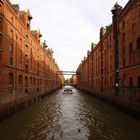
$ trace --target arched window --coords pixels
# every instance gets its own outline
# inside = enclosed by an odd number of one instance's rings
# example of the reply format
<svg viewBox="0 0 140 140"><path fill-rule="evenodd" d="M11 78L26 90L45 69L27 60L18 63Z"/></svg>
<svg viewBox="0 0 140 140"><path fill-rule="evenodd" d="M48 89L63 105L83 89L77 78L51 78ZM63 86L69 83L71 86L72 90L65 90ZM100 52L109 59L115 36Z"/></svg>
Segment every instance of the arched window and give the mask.
<svg viewBox="0 0 140 140"><path fill-rule="evenodd" d="M23 80L22 75L19 75L18 81L19 85L22 85L23 84Z"/></svg>

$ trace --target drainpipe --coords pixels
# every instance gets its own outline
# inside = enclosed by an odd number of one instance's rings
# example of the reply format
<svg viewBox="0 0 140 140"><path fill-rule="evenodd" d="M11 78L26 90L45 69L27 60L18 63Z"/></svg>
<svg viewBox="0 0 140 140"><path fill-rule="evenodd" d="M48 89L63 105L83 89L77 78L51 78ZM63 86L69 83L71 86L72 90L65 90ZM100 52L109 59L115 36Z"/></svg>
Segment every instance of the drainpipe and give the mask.
<svg viewBox="0 0 140 140"><path fill-rule="evenodd" d="M122 9L122 7L116 3L112 9L111 11L113 15L112 19L113 23L113 31L114 47L114 82L115 92L115 96L118 96L118 92L119 80L119 53L118 38L119 40L118 33L119 29L118 25L118 21L119 15Z"/></svg>

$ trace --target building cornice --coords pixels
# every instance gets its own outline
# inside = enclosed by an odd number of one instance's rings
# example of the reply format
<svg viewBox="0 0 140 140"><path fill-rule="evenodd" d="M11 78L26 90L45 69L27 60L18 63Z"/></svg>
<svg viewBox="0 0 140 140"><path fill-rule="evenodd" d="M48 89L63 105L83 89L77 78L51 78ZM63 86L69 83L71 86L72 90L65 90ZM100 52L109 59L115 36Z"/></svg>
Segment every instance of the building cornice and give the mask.
<svg viewBox="0 0 140 140"><path fill-rule="evenodd" d="M131 8L132 6L133 8L133 4L134 6L137 2L138 4L137 6L140 6L140 2L139 0L129 0L128 2L122 10L118 18L119 22L123 17L123 15L124 17L126 13L127 15L127 13ZM139 2L139 3L138 3L138 2Z"/></svg>

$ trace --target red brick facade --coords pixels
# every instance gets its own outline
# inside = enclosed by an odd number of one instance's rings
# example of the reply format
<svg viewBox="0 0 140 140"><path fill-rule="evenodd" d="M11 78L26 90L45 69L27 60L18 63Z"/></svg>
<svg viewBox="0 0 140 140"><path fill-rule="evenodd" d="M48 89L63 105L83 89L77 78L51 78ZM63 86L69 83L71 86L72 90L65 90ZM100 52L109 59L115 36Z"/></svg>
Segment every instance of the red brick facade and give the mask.
<svg viewBox="0 0 140 140"><path fill-rule="evenodd" d="M112 25L106 27L106 28L102 27L100 31L100 41L97 45L92 44L91 52L88 51L87 57L82 61L77 70L77 84L79 88L82 88L93 93L99 94L112 97L119 97L117 98L138 102L140 101L140 0L130 0L123 9L116 3L112 10L113 17L112 18Z"/></svg>
<svg viewBox="0 0 140 140"><path fill-rule="evenodd" d="M36 30L32 31L30 30L32 17L29 11L20 11L18 5L13 5L7 0L0 0L0 111L4 110L10 107L17 106L25 102L36 98L48 92L60 87L64 80L63 76L58 74L59 68L52 56L53 52L51 49L48 49L45 40L42 44L40 41L41 36L40 32Z"/></svg>
<svg viewBox="0 0 140 140"><path fill-rule="evenodd" d="M72 78L71 76L70 81L71 85L76 86L77 80L77 76L76 75L72 75Z"/></svg>

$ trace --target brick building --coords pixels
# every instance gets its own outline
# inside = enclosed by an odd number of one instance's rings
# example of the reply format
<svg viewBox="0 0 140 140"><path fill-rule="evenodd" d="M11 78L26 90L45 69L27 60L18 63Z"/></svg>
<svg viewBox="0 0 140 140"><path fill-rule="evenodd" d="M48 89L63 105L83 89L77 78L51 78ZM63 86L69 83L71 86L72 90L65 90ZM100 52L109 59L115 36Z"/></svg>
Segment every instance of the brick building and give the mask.
<svg viewBox="0 0 140 140"><path fill-rule="evenodd" d="M125 7L123 8L116 3L111 11L113 16L112 17L112 24L105 27L101 27L100 32L100 39L98 44L92 44L90 53L89 51L86 59L85 56L77 69L77 84L79 88L83 89L95 94L112 98L128 100L134 102L140 102L140 0L129 0Z"/></svg>
<svg viewBox="0 0 140 140"><path fill-rule="evenodd" d="M63 75L58 75L59 68L55 61L53 57L53 53L52 49L47 48L46 41L42 42L40 41L41 35L40 31L35 30L31 31L31 23L32 17L29 10L25 11L20 11L19 5L12 5L9 0L0 0L0 112L12 107L18 106L28 101L31 101L48 92L58 88L63 84L64 80Z"/></svg>
<svg viewBox="0 0 140 140"><path fill-rule="evenodd" d="M76 86L77 80L77 79L76 75L72 75L72 78L71 76L70 81L71 85Z"/></svg>

